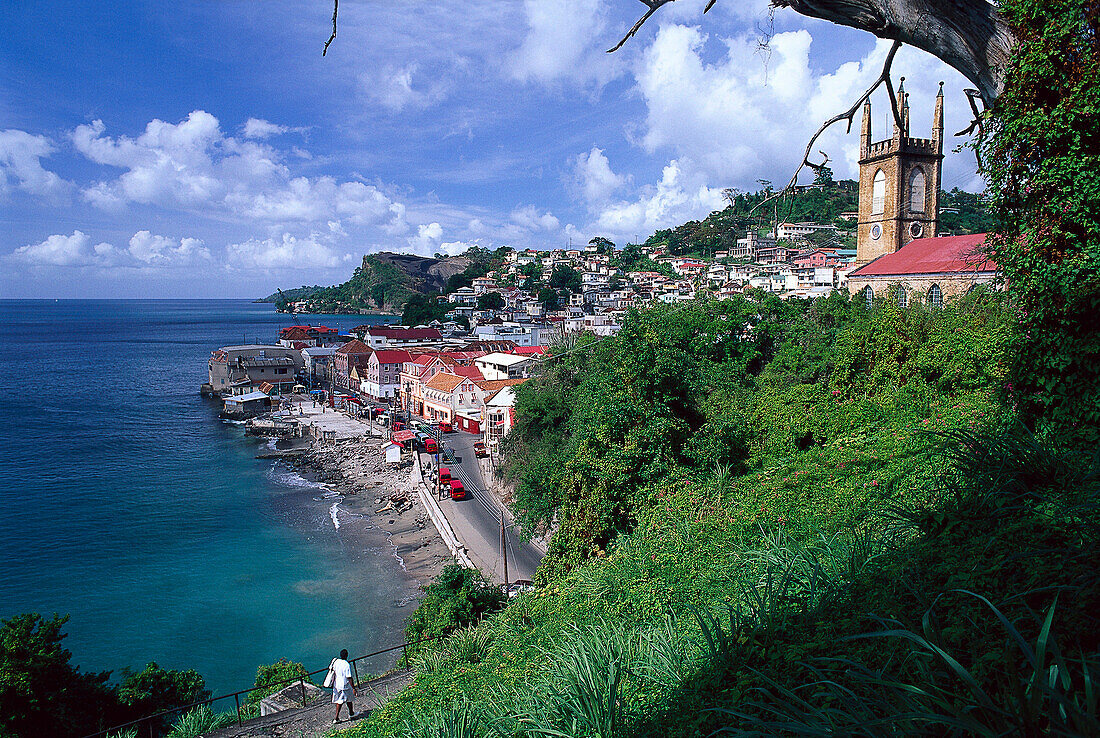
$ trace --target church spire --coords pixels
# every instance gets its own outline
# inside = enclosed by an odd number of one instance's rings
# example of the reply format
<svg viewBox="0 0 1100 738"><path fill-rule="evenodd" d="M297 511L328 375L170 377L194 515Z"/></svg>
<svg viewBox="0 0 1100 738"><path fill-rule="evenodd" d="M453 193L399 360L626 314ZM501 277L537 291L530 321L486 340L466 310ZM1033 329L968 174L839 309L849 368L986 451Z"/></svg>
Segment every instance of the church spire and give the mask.
<svg viewBox="0 0 1100 738"><path fill-rule="evenodd" d="M944 125L943 122L943 101L944 103L943 89L944 81L939 82L939 90L936 98L932 133L934 143L936 144L937 152L942 154Z"/></svg>
<svg viewBox="0 0 1100 738"><path fill-rule="evenodd" d="M860 148L860 158L864 159L868 157L870 152L871 138L871 107L870 100L867 99L863 107L862 125L861 129Z"/></svg>

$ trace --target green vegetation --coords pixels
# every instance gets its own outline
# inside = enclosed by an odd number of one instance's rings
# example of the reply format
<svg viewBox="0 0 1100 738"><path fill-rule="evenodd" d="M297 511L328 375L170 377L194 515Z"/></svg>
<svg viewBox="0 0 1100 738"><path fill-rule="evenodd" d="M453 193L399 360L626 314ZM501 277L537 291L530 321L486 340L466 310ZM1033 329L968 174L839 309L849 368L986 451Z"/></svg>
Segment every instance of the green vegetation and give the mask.
<svg viewBox="0 0 1100 738"><path fill-rule="evenodd" d="M71 653L62 647L64 625L69 617L56 615L49 619L33 612L0 621L0 736L82 736L96 729L103 729L161 711L209 698L203 678L195 671L166 670L151 662L139 673L124 668L121 682L116 685L109 684L110 672L89 673L70 663ZM166 731L174 718L169 716L154 721L150 728L159 735ZM146 734L151 724L143 723Z"/></svg>
<svg viewBox="0 0 1100 738"><path fill-rule="evenodd" d="M441 294L433 292L425 294L412 294L404 306L402 316L402 325L411 326L426 324L436 320L442 321L444 317L451 309L450 303L440 300Z"/></svg>
<svg viewBox="0 0 1100 738"><path fill-rule="evenodd" d="M1011 382L1005 388L1008 401L1018 406L1022 420L1031 427L1049 427L1092 446L1100 442L1100 255L1100 107L1100 17L1095 4L1084 0L1006 0L1000 7L1018 39L1006 83L989 120L990 131L978 148L989 183L998 224L990 249L1016 297L1018 329L1015 334Z"/></svg>
<svg viewBox="0 0 1100 738"><path fill-rule="evenodd" d="M497 611L503 606L505 599L498 589L485 581L476 571L452 564L446 566L438 577L425 588L425 596L406 627L406 636L409 642L414 642L450 634L459 629L474 625L489 613ZM415 647L411 652L416 653L421 648Z"/></svg>
<svg viewBox="0 0 1100 738"><path fill-rule="evenodd" d="M811 303L783 303L766 296L652 309L632 315L619 336L558 346L543 375L520 389L509 467L529 526L558 521L540 588L420 656L415 684L351 735L591 736L696 735L1095 735L1100 578L1094 571L1100 522L1095 502L1100 480L1098 459L1021 428L997 399L1009 360L1013 313L1002 295L977 293L940 311L864 304L838 295Z"/></svg>
<svg viewBox="0 0 1100 738"><path fill-rule="evenodd" d="M312 682L304 665L300 663L291 661L285 657L272 664L258 667L253 691L248 694L247 705L256 705L265 698L280 690L287 685L288 680L303 678L308 684Z"/></svg>

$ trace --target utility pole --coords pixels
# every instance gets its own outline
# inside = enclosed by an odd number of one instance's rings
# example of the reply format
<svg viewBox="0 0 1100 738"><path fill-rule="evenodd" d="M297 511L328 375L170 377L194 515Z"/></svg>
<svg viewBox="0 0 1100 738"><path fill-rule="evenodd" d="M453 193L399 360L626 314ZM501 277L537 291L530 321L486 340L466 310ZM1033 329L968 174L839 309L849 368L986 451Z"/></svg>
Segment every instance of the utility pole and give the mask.
<svg viewBox="0 0 1100 738"><path fill-rule="evenodd" d="M504 513L502 509L501 514L501 545L503 561L503 571L505 588L506 592L509 585L508 562L507 544Z"/></svg>

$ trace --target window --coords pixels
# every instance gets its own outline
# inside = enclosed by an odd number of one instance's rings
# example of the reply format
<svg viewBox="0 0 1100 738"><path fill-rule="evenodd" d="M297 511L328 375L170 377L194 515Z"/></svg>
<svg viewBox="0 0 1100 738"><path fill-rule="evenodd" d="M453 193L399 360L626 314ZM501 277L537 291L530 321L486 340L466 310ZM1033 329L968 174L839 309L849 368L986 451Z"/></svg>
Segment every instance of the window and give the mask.
<svg viewBox="0 0 1100 738"><path fill-rule="evenodd" d="M880 214L884 212L884 206L886 185L884 172L880 169L876 173L873 180L872 193L872 203L871 214Z"/></svg>
<svg viewBox="0 0 1100 738"><path fill-rule="evenodd" d="M874 298L874 294L873 290L871 286L867 286L864 290L864 294L866 302L867 307L869 308L873 307Z"/></svg>
<svg viewBox="0 0 1100 738"><path fill-rule="evenodd" d="M908 299L905 287L903 286L898 286L896 294L896 300L899 308L906 308L908 305Z"/></svg>
<svg viewBox="0 0 1100 738"><path fill-rule="evenodd" d="M928 304L932 307L937 309L942 307L943 300L942 296L942 292L938 284L933 284L928 291Z"/></svg>
<svg viewBox="0 0 1100 738"><path fill-rule="evenodd" d="M926 189L925 180L925 176L922 169L918 167L912 170L909 179L910 210L914 212L924 212L925 208L925 195Z"/></svg>

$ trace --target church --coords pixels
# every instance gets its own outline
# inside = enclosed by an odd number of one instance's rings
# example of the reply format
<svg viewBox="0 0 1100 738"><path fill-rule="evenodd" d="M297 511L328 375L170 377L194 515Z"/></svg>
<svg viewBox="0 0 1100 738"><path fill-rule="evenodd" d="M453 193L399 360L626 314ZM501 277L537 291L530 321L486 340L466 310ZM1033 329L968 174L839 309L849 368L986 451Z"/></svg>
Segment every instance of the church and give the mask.
<svg viewBox="0 0 1100 738"><path fill-rule="evenodd" d="M996 278L996 267L981 250L987 233L942 237L937 236L943 141L943 82L936 99L931 138L910 137L909 104L903 78L897 94L900 104L900 125L895 121L891 138L876 142L872 140L870 100L864 103L860 145L856 268L848 273L848 287L851 294L865 294L869 304L877 297L888 297L904 307L915 302L939 307L947 299L965 294L977 285L992 283Z"/></svg>

